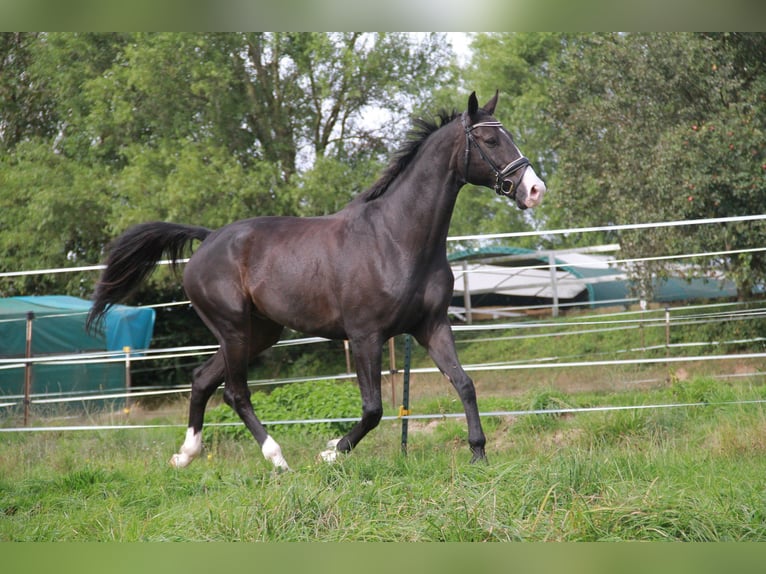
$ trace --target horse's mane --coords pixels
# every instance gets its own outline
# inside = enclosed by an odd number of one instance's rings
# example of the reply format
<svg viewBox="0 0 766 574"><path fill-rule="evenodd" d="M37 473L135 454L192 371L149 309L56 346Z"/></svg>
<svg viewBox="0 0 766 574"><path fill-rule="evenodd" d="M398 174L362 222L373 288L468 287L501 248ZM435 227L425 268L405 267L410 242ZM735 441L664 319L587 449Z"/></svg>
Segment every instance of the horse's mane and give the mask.
<svg viewBox="0 0 766 574"><path fill-rule="evenodd" d="M368 189L357 197L357 201L369 202L383 195L398 175L402 173L414 158L424 142L431 134L452 121L460 114L456 111L449 112L443 110L438 113L438 117L432 120L417 118L413 119L412 126L408 131L404 144L394 153L379 179Z"/></svg>

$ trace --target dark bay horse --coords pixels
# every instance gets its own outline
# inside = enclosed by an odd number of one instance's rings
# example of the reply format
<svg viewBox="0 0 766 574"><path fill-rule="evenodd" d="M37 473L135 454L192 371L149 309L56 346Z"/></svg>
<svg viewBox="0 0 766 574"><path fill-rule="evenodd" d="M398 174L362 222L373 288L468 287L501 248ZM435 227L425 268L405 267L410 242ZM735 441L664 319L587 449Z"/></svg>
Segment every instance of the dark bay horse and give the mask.
<svg viewBox="0 0 766 574"><path fill-rule="evenodd" d="M164 255L176 261L193 240L202 241L183 270L183 286L197 313L220 343L220 350L194 372L186 438L170 464L184 468L201 452L204 411L213 392L225 381L224 401L236 411L261 447L263 455L279 469L289 468L280 448L254 413L247 384L248 366L257 355L277 342L285 326L296 331L332 339L349 339L362 398L362 419L343 437L330 443L322 455L327 461L353 448L382 419L381 358L383 342L400 333L412 334L454 386L464 406L473 461L485 459L485 438L479 416L474 385L458 360L447 312L455 281L445 253L448 229L459 190L467 183L493 188L523 209L539 205L546 189L508 132L493 116L498 93L481 108L472 92L465 113L441 114L438 122L416 121L407 142L394 156L378 181L337 213L320 217L259 217L235 222L215 231L199 227L160 222L140 224L129 229L112 243L88 319L89 328L97 325L110 305L124 301Z"/></svg>

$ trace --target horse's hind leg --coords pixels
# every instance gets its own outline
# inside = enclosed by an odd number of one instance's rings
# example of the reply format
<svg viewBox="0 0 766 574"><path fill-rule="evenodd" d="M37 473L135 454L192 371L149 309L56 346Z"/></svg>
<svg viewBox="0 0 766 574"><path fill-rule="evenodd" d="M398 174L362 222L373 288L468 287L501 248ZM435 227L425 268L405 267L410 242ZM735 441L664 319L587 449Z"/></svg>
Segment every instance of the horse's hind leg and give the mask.
<svg viewBox="0 0 766 574"><path fill-rule="evenodd" d="M239 416L261 447L264 457L272 462L277 469L289 469L281 452L281 448L268 433L255 414L250 399L251 394L247 384L247 373L249 364L255 356L277 342L284 327L267 319L254 317L249 301L232 297L227 298L199 301L196 308L198 314L219 341L223 368L222 374L225 381L224 400ZM193 415L201 418L192 422L193 411L190 409L190 422L200 424L204 409L204 405Z"/></svg>
<svg viewBox="0 0 766 574"><path fill-rule="evenodd" d="M271 437L255 414L250 398L251 394L247 384L247 368L250 360L262 351L276 343L284 327L275 323L263 320L259 321L254 320L250 328L250 340L244 340L240 337L230 335L221 343L226 363L226 380L224 394L224 401L235 410L260 446L264 457L272 462L277 470L290 470L277 442Z"/></svg>
<svg viewBox="0 0 766 574"><path fill-rule="evenodd" d="M248 363L265 349L271 346L278 340L283 328L275 323L262 321L254 321L250 328L249 346L239 338L230 336L228 341L223 342L217 353L194 372L189 411L189 422L185 440L179 451L171 457L170 465L180 468L187 466L202 450L202 431L205 409L208 401L217 388L226 380L224 399L238 414L261 446L264 456L273 462L277 468L288 468L279 446L268 434L253 412L246 380ZM219 331L211 326L211 331L218 336ZM201 318L207 323L204 315L200 313Z"/></svg>
<svg viewBox="0 0 766 574"><path fill-rule="evenodd" d="M185 440L179 451L171 457L170 464L178 469L187 466L193 459L199 455L202 449L202 439L201 435L205 409L208 401L219 385L223 382L225 370L225 363L222 352L219 350L201 366L194 371L189 410L188 426Z"/></svg>
<svg viewBox="0 0 766 574"><path fill-rule="evenodd" d="M328 462L332 462L336 460L338 453L349 452L373 429L378 425L382 417L383 412L381 392L381 344L379 336L369 336L365 337L354 337L350 339L362 401L362 418L345 436L337 440L333 440L328 443L328 449L320 453L321 458Z"/></svg>

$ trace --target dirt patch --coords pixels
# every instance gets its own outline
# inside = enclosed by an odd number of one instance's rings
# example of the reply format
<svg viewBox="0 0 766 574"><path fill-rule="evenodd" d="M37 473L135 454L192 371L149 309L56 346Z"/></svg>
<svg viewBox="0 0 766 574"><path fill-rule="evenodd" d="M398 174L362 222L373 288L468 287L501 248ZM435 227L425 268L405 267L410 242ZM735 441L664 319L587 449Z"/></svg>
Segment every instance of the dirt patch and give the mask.
<svg viewBox="0 0 766 574"><path fill-rule="evenodd" d="M408 426L408 431L412 433L433 434L436 429L443 421L439 420L433 420L426 422L414 420L410 420Z"/></svg>

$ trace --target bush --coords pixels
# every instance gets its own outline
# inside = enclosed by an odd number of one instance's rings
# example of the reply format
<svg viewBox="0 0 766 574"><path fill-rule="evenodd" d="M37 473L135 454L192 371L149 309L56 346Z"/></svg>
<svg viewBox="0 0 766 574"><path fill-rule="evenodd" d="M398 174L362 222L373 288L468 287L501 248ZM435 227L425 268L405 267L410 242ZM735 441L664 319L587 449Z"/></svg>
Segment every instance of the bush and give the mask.
<svg viewBox="0 0 766 574"><path fill-rule="evenodd" d="M275 388L270 392L258 391L252 394L251 400L258 418L266 423L270 421L349 418L359 418L361 401L358 386L348 381L323 380L301 383L294 383ZM280 436L290 435L339 436L343 435L351 429L353 422L328 422L326 423L296 424L278 425ZM207 423L242 423L237 414L226 403L208 410ZM250 437L249 432L243 424L215 427L216 432L235 438Z"/></svg>

